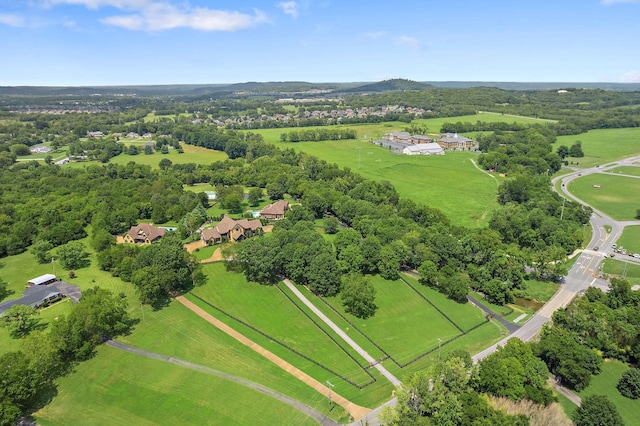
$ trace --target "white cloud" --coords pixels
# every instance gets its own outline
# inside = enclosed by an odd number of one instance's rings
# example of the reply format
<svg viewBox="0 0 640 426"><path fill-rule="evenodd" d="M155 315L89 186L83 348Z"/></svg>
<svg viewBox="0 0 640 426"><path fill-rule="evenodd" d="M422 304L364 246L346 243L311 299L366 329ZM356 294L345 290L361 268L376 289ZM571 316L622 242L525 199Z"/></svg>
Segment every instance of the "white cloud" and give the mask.
<svg viewBox="0 0 640 426"><path fill-rule="evenodd" d="M124 14L108 16L99 21L105 24L125 28L131 30L158 31L180 28L188 28L201 31L234 31L248 28L261 23L269 22L269 18L261 11L254 8L253 15L237 11L221 10L200 7L192 7L185 3L174 5L167 1L147 0L44 0L44 5L50 7L61 4L85 6L90 9L98 9L104 7L112 7L128 13Z"/></svg>
<svg viewBox="0 0 640 426"><path fill-rule="evenodd" d="M422 47L422 43L417 39L409 36L404 35L396 38L396 43L406 45L414 49L418 49Z"/></svg>
<svg viewBox="0 0 640 426"><path fill-rule="evenodd" d="M22 27L26 26L26 23L23 17L19 15L15 14L0 14L0 24L6 25L14 27Z"/></svg>
<svg viewBox="0 0 640 426"><path fill-rule="evenodd" d="M282 9L283 13L289 15L293 18L296 19L298 15L299 11L299 6L297 2L295 1L284 1L286 2L281 2L276 5L281 9Z"/></svg>
<svg viewBox="0 0 640 426"><path fill-rule="evenodd" d="M635 83L640 82L640 71L630 71L622 75L621 80L623 82L629 83L633 82Z"/></svg>

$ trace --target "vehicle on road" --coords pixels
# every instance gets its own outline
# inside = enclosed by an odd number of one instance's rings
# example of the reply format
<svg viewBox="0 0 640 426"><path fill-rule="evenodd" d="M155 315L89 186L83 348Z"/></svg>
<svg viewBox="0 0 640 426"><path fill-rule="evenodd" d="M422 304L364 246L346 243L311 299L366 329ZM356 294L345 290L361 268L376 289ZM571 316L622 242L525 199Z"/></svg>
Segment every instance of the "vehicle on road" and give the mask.
<svg viewBox="0 0 640 426"><path fill-rule="evenodd" d="M633 256L632 257L639 259L640 259L640 254L636 253L635 253L631 255Z"/></svg>
<svg viewBox="0 0 640 426"><path fill-rule="evenodd" d="M616 245L615 243L610 246L614 249L618 248L617 247L617 243Z"/></svg>
<svg viewBox="0 0 640 426"><path fill-rule="evenodd" d="M599 249L599 247L598 246L594 246L593 249L594 251L598 251Z"/></svg>

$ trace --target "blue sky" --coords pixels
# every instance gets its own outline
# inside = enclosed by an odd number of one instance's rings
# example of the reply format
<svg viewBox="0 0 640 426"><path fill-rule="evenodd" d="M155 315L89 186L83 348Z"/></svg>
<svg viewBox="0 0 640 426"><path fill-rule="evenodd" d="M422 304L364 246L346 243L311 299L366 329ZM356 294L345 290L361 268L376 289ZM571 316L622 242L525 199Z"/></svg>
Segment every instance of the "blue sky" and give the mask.
<svg viewBox="0 0 640 426"><path fill-rule="evenodd" d="M54 85L194 84L257 81L365 82L393 78L405 78L421 81L634 82L640 82L640 0L396 0L392 1L278 0L0 0L0 85Z"/></svg>

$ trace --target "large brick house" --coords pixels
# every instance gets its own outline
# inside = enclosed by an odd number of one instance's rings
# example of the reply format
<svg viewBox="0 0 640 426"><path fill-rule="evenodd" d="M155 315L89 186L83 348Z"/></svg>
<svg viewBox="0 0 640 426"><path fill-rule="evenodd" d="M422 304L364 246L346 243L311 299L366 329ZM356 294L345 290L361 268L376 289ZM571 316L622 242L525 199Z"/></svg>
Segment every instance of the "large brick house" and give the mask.
<svg viewBox="0 0 640 426"><path fill-rule="evenodd" d="M251 220L245 219L235 220L225 215L220 222L214 227L206 229L201 232L201 239L208 245L221 243L225 241L229 241L233 242L254 236L254 235L262 231L262 223L258 220Z"/></svg>
<svg viewBox="0 0 640 426"><path fill-rule="evenodd" d="M164 236L166 232L166 228L160 228L156 227L151 224L142 223L136 226L132 226L129 231L125 234L123 238L124 242L138 244L150 244Z"/></svg>
<svg viewBox="0 0 640 426"><path fill-rule="evenodd" d="M289 209L289 205L288 201L284 200L280 200L276 202L268 205L263 208L260 212L260 216L269 220L276 220L284 218L285 213Z"/></svg>

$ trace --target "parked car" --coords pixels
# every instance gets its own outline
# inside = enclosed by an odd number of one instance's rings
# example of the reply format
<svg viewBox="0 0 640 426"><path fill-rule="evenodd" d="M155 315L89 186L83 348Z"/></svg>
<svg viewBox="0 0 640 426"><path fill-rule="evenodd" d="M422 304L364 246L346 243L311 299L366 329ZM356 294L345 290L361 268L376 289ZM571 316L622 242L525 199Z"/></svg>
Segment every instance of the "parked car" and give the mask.
<svg viewBox="0 0 640 426"><path fill-rule="evenodd" d="M635 253L631 256L638 259L640 259L640 254L636 253Z"/></svg>
<svg viewBox="0 0 640 426"><path fill-rule="evenodd" d="M613 244L610 246L614 249L618 248L617 247L617 244Z"/></svg>

